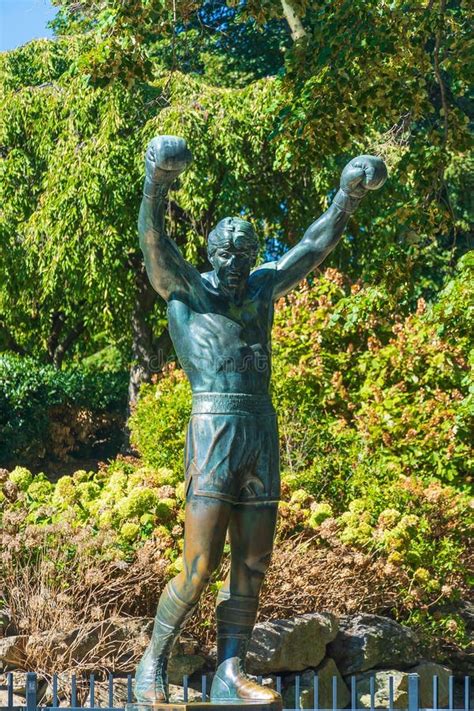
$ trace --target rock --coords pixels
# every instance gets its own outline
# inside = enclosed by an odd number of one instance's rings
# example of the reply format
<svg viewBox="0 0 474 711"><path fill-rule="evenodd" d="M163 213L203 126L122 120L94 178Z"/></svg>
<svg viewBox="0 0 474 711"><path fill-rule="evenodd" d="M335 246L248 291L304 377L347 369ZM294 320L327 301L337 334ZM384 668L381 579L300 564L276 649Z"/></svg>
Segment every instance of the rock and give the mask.
<svg viewBox="0 0 474 711"><path fill-rule="evenodd" d="M0 690L0 707L8 707L8 692L5 690ZM25 698L14 694L13 697L13 706L17 706L24 707L25 705Z"/></svg>
<svg viewBox="0 0 474 711"><path fill-rule="evenodd" d="M183 675L191 676L205 667L205 658L199 655L191 655L177 654L173 653L169 661L168 671L170 682L173 684L180 685L183 681Z"/></svg>
<svg viewBox="0 0 474 711"><path fill-rule="evenodd" d="M249 673L254 674L277 673L283 671L298 671L317 666L325 656L327 643L335 638L338 628L336 617L329 613L310 613L286 620L276 620L257 624L253 632L247 657L247 669Z"/></svg>
<svg viewBox="0 0 474 711"><path fill-rule="evenodd" d="M176 685L170 684L169 690L170 696L170 703L175 703L184 701L184 688ZM188 687L188 702L202 702L202 694L201 692L190 687ZM209 692L209 686L208 689Z"/></svg>
<svg viewBox="0 0 474 711"><path fill-rule="evenodd" d="M424 662L407 671L391 670L374 670L356 676L357 690L357 708L371 708L370 687L370 677L374 678L375 708L389 708L389 677L393 677L393 700L394 708L406 709L408 705L408 680L409 674L419 674L419 708L433 708L433 676L438 675L438 708L445 708L448 704L448 679L450 675L450 670L437 664L429 662Z"/></svg>
<svg viewBox="0 0 474 711"><path fill-rule="evenodd" d="M173 648L173 653L179 654L190 655L200 654L200 647L198 641L189 634L183 633L176 642Z"/></svg>
<svg viewBox="0 0 474 711"><path fill-rule="evenodd" d="M413 631L388 618L375 615L360 614L353 616L344 616L339 620L340 628L334 640L328 645L327 654L334 659L339 669L343 675L351 674L381 667L406 669L414 665L420 660L422 653L419 639Z"/></svg>
<svg viewBox="0 0 474 711"><path fill-rule="evenodd" d="M29 637L26 644L26 654L32 659L39 659L55 661L60 660L69 666L83 665L92 666L99 661L110 660L109 666L121 667L121 671L131 672L134 668L136 660L142 652L148 642L153 623L150 618L111 618L107 620L85 624L67 633L45 633Z"/></svg>
<svg viewBox="0 0 474 711"><path fill-rule="evenodd" d="M0 637L0 660L5 670L15 669L22 666L26 656L25 651L28 638L26 635L17 635L17 636Z"/></svg>
<svg viewBox="0 0 474 711"><path fill-rule="evenodd" d="M449 698L449 678L452 674L451 670L444 666L431 662L423 662L410 670L411 673L415 673L419 675L419 685L420 707L427 708L433 708L433 676L438 676L438 707L444 708L448 706Z"/></svg>
<svg viewBox="0 0 474 711"><path fill-rule="evenodd" d="M128 686L127 679L119 679L121 678L113 680L113 706L116 708L124 707L128 700ZM109 707L109 685L108 681L96 681L94 685L94 707ZM90 691L83 705L86 709L91 707L91 702Z"/></svg>
<svg viewBox="0 0 474 711"><path fill-rule="evenodd" d="M59 673L58 675L57 699L60 706L70 706L71 675L66 673ZM45 687L42 694L38 694L38 702L43 707L49 707L53 706L53 691L52 682L48 682Z"/></svg>
<svg viewBox="0 0 474 711"><path fill-rule="evenodd" d="M327 658L316 671L319 679L318 686L318 708L323 709L333 709L333 677L335 676L337 680L337 709L343 709L350 701L350 693L337 667L332 659ZM299 707L305 709L305 708L314 709L314 681L315 671L309 670L303 673L300 677ZM294 675L292 675L292 679L290 684L285 686L283 693L283 708L292 709L296 708L295 687Z"/></svg>
<svg viewBox="0 0 474 711"><path fill-rule="evenodd" d="M9 672L11 675L14 695L22 699L22 705L25 705L26 691L26 672L17 670ZM37 676L37 698L39 699L43 696L48 685L47 679ZM7 682L7 676L5 673L5 686Z"/></svg>
<svg viewBox="0 0 474 711"><path fill-rule="evenodd" d="M388 708L389 704L389 677L393 676L393 700L394 708L401 709L406 709L408 705L408 673L396 670L381 670L367 672L356 676L357 704L357 708L371 708L370 683L371 676L374 678L374 699L376 708Z"/></svg>

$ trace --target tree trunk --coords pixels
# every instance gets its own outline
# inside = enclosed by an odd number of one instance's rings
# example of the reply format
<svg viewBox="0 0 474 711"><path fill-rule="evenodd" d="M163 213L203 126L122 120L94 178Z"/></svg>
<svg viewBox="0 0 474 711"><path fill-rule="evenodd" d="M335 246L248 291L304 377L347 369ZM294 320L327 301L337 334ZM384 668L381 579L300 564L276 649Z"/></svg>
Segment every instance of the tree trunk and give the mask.
<svg viewBox="0 0 474 711"><path fill-rule="evenodd" d="M61 311L53 312L52 318L51 331L47 342L48 360L55 368L60 369L67 353L83 332L85 328L84 320L81 317L69 331L64 335L67 322L65 314ZM77 307L79 311L80 305L78 303Z"/></svg>
<svg viewBox="0 0 474 711"><path fill-rule="evenodd" d="M288 0L281 0L283 11L291 31L292 39L296 42L300 40L306 36L306 32L301 21L299 17Z"/></svg>
<svg viewBox="0 0 474 711"><path fill-rule="evenodd" d="M81 318L69 332L63 341L57 344L53 354L53 365L58 369L60 369L65 356L68 351L83 332L85 328L84 322Z"/></svg>
<svg viewBox="0 0 474 711"><path fill-rule="evenodd" d="M3 350L8 350L23 356L26 355L26 351L16 340L5 325L0 321L0 348Z"/></svg>

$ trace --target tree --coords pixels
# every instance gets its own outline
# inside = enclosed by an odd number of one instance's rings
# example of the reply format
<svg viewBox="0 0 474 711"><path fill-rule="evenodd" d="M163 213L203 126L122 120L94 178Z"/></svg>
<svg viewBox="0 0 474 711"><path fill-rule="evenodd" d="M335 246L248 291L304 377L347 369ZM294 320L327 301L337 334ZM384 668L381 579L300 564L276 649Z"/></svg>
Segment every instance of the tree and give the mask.
<svg viewBox="0 0 474 711"><path fill-rule="evenodd" d="M291 244L327 204L346 158L370 150L384 155L391 169L390 180L378 201L367 199L350 223L349 236L330 262L354 277L382 283L407 307L420 295L432 292L466 246L469 233L468 197L473 175L466 158L468 135L466 8L464 2L437 3L328 0L311 7L303 2L242 3L233 8L220 1L165 4L143 0L59 1L58 40L35 42L3 55L0 91L3 109L0 131L3 212L0 218L0 337L3 347L40 356L60 366L64 359L81 358L113 343L125 363L132 361L130 398L133 403L140 383L150 378L169 350L164 306L146 281L135 234L142 179L142 157L147 142L155 133L176 133L187 137L196 159L169 203L168 228L188 258L204 267L206 235L218 218L241 211L256 222L263 241L275 236L281 244ZM303 29L293 47L287 22L289 6Z"/></svg>

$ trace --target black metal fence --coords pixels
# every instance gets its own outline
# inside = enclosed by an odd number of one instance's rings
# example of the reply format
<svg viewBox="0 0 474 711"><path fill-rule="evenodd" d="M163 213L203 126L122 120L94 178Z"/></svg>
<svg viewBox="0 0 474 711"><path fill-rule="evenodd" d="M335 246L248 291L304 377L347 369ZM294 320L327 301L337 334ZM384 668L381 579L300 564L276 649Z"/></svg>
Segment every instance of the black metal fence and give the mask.
<svg viewBox="0 0 474 711"><path fill-rule="evenodd" d="M25 703L19 704L15 694L14 676L11 672L4 675L6 683L0 684L0 691L6 692L6 706L0 706L0 711L35 711L48 708L61 708L70 711L80 711L85 708L96 711L124 711L125 704L133 703L132 675L117 677L111 674L106 681L106 701L97 699L96 692L98 682L93 674L86 679L73 674L68 680L68 704L59 698L59 682L64 690L64 676L52 675L50 700L43 703L44 694L39 694L37 673L27 672L25 676L23 699ZM420 677L416 674L409 674L408 679L406 711L441 711L441 709L472 711L470 677L466 676L461 679L452 676L448 677L447 704L439 705L439 679L436 675L432 677L431 694L431 705L420 706ZM309 693L312 703L312 711L342 711L338 703L338 677L332 676L332 703L328 709L320 706L320 679L315 672L312 688L304 687ZM386 693L387 703L383 706L376 706L376 681L373 675L369 680L369 691L370 705L364 704L364 710L375 711L382 708L394 711L401 708L395 701L394 678L389 675ZM188 677L183 677L181 698L175 698L174 703L199 701L206 702L208 698L209 680L206 674L201 676L200 688L196 695L196 685L190 686ZM285 707L284 711L295 711L301 708L300 696L302 691L301 676L297 674L294 679L294 705ZM358 711L358 685L356 677L352 676L350 680L350 704L343 707L351 711ZM116 693L116 686L119 678L123 686L119 704ZM278 692L282 692L282 677L275 676L275 687ZM105 682L100 681L102 691ZM190 688L194 692L191 699Z"/></svg>

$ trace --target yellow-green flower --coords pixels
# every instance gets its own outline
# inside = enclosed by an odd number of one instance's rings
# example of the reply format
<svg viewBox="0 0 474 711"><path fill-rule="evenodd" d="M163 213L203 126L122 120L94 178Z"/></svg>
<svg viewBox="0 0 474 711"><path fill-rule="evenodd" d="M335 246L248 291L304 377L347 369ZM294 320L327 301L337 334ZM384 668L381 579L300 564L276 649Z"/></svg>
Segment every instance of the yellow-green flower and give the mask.
<svg viewBox="0 0 474 711"><path fill-rule="evenodd" d="M29 485L27 491L28 497L34 501L41 502L47 501L51 495L53 489L53 485L48 481L43 479L35 480Z"/></svg>
<svg viewBox="0 0 474 711"><path fill-rule="evenodd" d="M53 502L59 506L66 507L75 502L76 498L76 489L73 480L71 476L63 476L57 481L53 496Z"/></svg>
<svg viewBox="0 0 474 711"><path fill-rule="evenodd" d="M426 586L430 581L431 577L430 572L426 569L421 567L416 569L413 576L415 581L420 584Z"/></svg>
<svg viewBox="0 0 474 711"><path fill-rule="evenodd" d="M25 467L17 466L11 471L9 475L9 479L19 487L22 491L26 491L33 480L33 476L31 472Z"/></svg>
<svg viewBox="0 0 474 711"><path fill-rule="evenodd" d="M126 519L155 511L159 501L157 494L155 490L143 487L133 490L124 498L117 503L116 510L121 519Z"/></svg>
<svg viewBox="0 0 474 711"><path fill-rule="evenodd" d="M309 526L316 528L325 520L333 515L333 512L330 504L322 502L323 503L316 503L311 506L311 514L308 521Z"/></svg>
<svg viewBox="0 0 474 711"><path fill-rule="evenodd" d="M381 512L378 518L378 524L382 529L388 528L392 528L397 523L401 516L400 512L396 509L388 508Z"/></svg>
<svg viewBox="0 0 474 711"><path fill-rule="evenodd" d="M125 541L131 542L137 538L140 533L140 527L138 524L131 522L127 522L122 525L120 531L120 535Z"/></svg>

